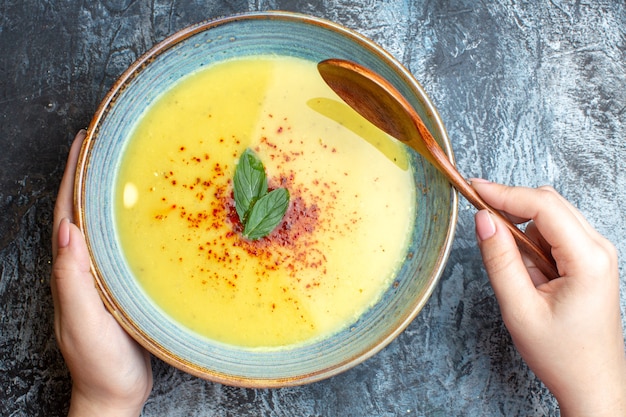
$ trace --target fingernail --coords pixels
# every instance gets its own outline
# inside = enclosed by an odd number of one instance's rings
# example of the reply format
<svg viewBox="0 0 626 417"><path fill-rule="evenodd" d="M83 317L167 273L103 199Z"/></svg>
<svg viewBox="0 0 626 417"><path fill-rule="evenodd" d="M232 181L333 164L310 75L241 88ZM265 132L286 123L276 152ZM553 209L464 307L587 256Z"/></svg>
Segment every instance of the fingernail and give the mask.
<svg viewBox="0 0 626 417"><path fill-rule="evenodd" d="M496 227L492 217L490 213L486 210L481 210L476 213L475 217L476 229L477 238L482 242L490 238L495 235L496 231Z"/></svg>
<svg viewBox="0 0 626 417"><path fill-rule="evenodd" d="M470 184L477 183L488 184L492 182L486 179L480 178L472 178L468 180Z"/></svg>
<svg viewBox="0 0 626 417"><path fill-rule="evenodd" d="M59 224L58 235L58 248L65 248L69 245L70 237L70 230L69 226L70 222L68 218L63 218Z"/></svg>

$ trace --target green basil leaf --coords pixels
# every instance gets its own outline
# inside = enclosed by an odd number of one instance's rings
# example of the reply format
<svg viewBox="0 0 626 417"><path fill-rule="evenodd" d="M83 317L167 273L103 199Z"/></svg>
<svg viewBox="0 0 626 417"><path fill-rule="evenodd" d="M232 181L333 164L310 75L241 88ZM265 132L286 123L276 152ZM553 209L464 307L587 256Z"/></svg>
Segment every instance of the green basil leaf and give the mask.
<svg viewBox="0 0 626 417"><path fill-rule="evenodd" d="M257 200L267 194L267 180L265 170L261 161L253 151L248 148L241 155L235 171L233 182L235 205L241 223L245 225L251 209Z"/></svg>
<svg viewBox="0 0 626 417"><path fill-rule="evenodd" d="M279 188L274 190L260 198L255 202L251 209L244 228L243 236L251 240L255 240L266 236L274 230L276 226L280 223L285 214L289 204L289 193L287 189L283 188Z"/></svg>

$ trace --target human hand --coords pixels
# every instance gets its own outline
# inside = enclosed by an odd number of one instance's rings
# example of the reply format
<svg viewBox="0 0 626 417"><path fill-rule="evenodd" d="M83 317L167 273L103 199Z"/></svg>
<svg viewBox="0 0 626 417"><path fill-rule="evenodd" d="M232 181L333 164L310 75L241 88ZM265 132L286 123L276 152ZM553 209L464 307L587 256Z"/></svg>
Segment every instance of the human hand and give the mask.
<svg viewBox="0 0 626 417"><path fill-rule="evenodd" d="M476 233L486 269L500 307L503 319L521 356L555 396L559 403L562 416L626 416L626 361L620 312L618 263L616 251L612 244L593 229L578 211L552 188L544 187L537 189L504 186L475 179L472 184L479 194L493 207L508 214L513 221L520 223L531 220L525 232L542 247L550 249L557 264L560 277L551 281L547 280L517 248L512 235L498 219L484 210L476 214Z"/></svg>
<svg viewBox="0 0 626 417"><path fill-rule="evenodd" d="M81 131L76 136L70 152L54 210L53 241L53 263L51 285L55 309L55 330L56 338L73 380L70 409L69 416L93 415L104 416L138 416L152 388L152 373L149 354L134 341L119 325L105 307L94 284L94 279L90 271L90 259L84 237L76 225L72 224L73 214L73 197L74 177L81 145L86 135L86 131Z"/></svg>

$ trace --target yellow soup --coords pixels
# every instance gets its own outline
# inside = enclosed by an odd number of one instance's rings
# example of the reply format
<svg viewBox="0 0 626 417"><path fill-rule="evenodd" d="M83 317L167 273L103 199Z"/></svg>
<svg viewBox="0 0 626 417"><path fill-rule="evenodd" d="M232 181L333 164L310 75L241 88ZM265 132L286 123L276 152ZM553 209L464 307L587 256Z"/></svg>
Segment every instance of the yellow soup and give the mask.
<svg viewBox="0 0 626 417"><path fill-rule="evenodd" d="M224 62L200 71L180 81L148 109L136 127L124 155L118 175L116 195L116 219L120 242L132 272L151 299L166 313L187 328L213 340L245 347L279 347L323 338L355 322L391 284L406 254L415 212L415 185L403 146L370 125L340 101L319 77L314 63L296 58L258 56ZM234 205L232 181L239 155L249 146L264 163L270 188L287 187L291 198L285 218L270 235L252 242L243 238Z"/></svg>

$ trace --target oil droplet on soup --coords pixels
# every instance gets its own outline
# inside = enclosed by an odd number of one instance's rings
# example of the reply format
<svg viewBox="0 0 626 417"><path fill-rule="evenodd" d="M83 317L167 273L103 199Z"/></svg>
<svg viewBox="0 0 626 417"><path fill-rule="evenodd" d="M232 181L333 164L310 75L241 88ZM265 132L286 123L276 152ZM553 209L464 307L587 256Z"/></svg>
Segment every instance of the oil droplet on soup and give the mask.
<svg viewBox="0 0 626 417"><path fill-rule="evenodd" d="M315 63L295 58L258 56L224 62L196 72L177 83L149 108L135 127L117 177L116 218L118 236L130 267L139 283L158 306L180 324L203 336L229 344L247 347L278 347L320 339L351 325L388 289L405 257L415 214L415 185L403 146L366 122L339 100L318 75ZM264 162L270 188L286 187L290 193L290 204L284 219L270 235L257 241L244 240L234 206L232 180L238 157L249 146Z"/></svg>

